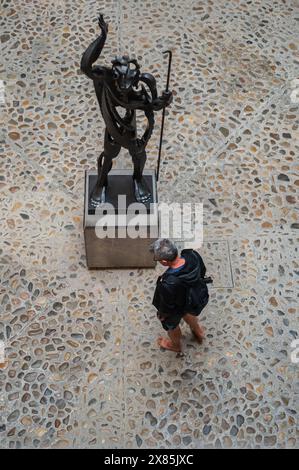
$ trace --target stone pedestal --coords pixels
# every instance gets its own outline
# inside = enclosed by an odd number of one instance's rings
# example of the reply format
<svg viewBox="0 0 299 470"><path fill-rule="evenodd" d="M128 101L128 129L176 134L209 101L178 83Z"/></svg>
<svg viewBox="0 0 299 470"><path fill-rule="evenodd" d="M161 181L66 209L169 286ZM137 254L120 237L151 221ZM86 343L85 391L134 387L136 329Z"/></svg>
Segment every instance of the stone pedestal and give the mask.
<svg viewBox="0 0 299 470"><path fill-rule="evenodd" d="M149 252L149 247L159 235L156 180L155 170L144 170L144 176L152 194L152 200L142 207L136 204L131 170L111 170L108 176L108 186L106 192L106 204L96 210L89 205L91 191L96 183L97 175L96 171L87 171L85 175L84 224L84 233L87 263L88 268L135 268L139 267L154 268L156 263L153 259L153 254ZM139 206L142 210L138 216L138 224L134 225ZM107 232L107 236L103 238L103 224ZM138 237L137 233L142 233L143 237ZM111 239L111 234L115 236ZM132 234L136 238L131 238Z"/></svg>

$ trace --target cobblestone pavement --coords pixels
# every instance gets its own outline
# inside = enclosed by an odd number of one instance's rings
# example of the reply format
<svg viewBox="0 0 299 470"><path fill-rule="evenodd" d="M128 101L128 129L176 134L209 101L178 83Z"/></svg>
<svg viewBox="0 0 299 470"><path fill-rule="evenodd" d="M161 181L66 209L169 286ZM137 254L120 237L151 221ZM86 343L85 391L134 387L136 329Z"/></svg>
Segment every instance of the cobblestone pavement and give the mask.
<svg viewBox="0 0 299 470"><path fill-rule="evenodd" d="M3 0L1 8L1 39L2 53L0 70L1 142L0 189L1 193L0 306L0 339L5 344L5 360L0 369L0 446L7 448L127 448L298 447L298 364L291 361L292 342L298 338L298 204L298 196L299 12L297 0L116 1L74 0ZM100 6L111 26L102 58L106 64L119 52L132 54L141 61L143 69L157 76L160 91L165 87L167 63L162 50L173 49L173 71L171 82L175 100L167 113L163 162L159 184L160 201L204 202L204 245L200 250L214 279L210 302L202 315L207 340L199 347L184 326L184 357L157 348L156 340L161 331L151 301L158 269L87 271L82 229L84 170L94 168L103 143L103 125L91 82L79 70L81 54L98 33L96 18ZM147 168L155 168L161 115L149 146ZM132 168L129 156L123 151L115 163L118 168Z"/></svg>

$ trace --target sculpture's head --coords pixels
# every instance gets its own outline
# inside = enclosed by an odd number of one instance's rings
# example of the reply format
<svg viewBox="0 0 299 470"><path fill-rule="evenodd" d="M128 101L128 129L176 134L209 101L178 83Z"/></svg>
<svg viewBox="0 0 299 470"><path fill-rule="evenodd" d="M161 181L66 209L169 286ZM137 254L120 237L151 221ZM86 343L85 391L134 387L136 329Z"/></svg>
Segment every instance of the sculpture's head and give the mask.
<svg viewBox="0 0 299 470"><path fill-rule="evenodd" d="M137 86L140 74L140 67L138 63L135 59L131 59L127 56L123 56L117 57L112 61L112 68L113 78L115 82L117 88L122 94L126 94L131 90L133 86Z"/></svg>

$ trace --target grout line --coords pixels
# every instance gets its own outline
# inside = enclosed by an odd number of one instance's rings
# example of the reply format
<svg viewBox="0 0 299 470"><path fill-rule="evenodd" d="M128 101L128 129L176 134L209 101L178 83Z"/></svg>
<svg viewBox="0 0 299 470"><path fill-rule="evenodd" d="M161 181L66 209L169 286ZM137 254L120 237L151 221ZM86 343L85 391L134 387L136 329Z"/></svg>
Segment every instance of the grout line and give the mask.
<svg viewBox="0 0 299 470"><path fill-rule="evenodd" d="M233 286L232 288L236 287L235 286L233 274L232 263L230 249L230 244L228 239L226 240L228 249L228 254L230 269L232 285Z"/></svg>
<svg viewBox="0 0 299 470"><path fill-rule="evenodd" d="M127 380L125 372L125 365L127 362L126 344L128 339L128 323L126 320L126 314L124 313L128 311L128 303L125 297L124 292L122 292L122 287L119 282L119 289L121 293L120 298L119 307L121 315L123 326L123 335L121 345L121 356L122 360L121 367L123 394L123 409L121 412L123 417L122 426L122 437L121 448L126 448L126 438L128 426L128 421L127 398L127 391L128 387Z"/></svg>

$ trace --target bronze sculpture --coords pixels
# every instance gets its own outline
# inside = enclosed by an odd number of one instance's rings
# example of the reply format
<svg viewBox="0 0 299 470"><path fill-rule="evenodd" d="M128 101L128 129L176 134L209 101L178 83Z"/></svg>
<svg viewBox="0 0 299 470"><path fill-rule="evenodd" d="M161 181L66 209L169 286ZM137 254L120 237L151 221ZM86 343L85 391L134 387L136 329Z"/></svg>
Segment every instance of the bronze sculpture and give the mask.
<svg viewBox="0 0 299 470"><path fill-rule="evenodd" d="M137 61L126 56L116 57L112 62L112 67L93 65L100 55L106 41L108 30L108 26L101 14L98 21L102 34L89 46L82 56L81 69L87 76L93 80L96 94L105 124L104 150L98 158L98 176L96 184L91 194L90 205L95 208L105 201L105 194L108 183L108 174L112 167L112 160L119 154L121 147L127 148L133 160L134 170L133 174L134 192L136 201L143 203L149 202L151 198L151 193L143 177L143 171L146 160L146 146L152 134L154 125L154 112L166 108L172 101L172 93L166 90L158 97L155 78L150 73L140 73L140 66ZM147 120L147 126L141 138L137 137L136 116L136 110L142 110ZM117 111L119 107L123 109L123 113Z"/></svg>

